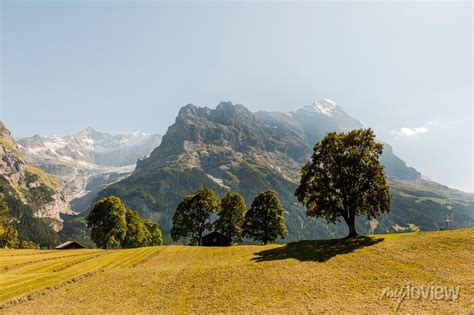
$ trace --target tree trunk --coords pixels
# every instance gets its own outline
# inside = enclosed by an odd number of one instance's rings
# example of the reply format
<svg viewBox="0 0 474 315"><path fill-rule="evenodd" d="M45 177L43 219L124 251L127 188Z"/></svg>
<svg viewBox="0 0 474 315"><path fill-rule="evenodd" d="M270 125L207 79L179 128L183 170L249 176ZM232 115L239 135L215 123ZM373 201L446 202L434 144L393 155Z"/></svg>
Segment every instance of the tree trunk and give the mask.
<svg viewBox="0 0 474 315"><path fill-rule="evenodd" d="M202 237L203 231L201 230L199 231L198 246L202 246Z"/></svg>
<svg viewBox="0 0 474 315"><path fill-rule="evenodd" d="M349 233L348 238L356 237L358 235L355 228L355 222L353 221L348 225L349 229Z"/></svg>
<svg viewBox="0 0 474 315"><path fill-rule="evenodd" d="M346 224L348 225L349 233L347 237L348 238L356 237L358 235L356 231L355 224L355 214L351 213L348 218L345 218Z"/></svg>

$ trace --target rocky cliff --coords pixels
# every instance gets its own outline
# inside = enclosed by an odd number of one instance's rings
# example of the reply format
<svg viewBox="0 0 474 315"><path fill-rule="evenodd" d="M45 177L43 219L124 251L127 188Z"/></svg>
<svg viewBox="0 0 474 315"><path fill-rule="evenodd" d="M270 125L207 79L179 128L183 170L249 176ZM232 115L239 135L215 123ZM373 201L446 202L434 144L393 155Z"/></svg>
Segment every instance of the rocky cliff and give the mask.
<svg viewBox="0 0 474 315"><path fill-rule="evenodd" d="M22 155L15 141L12 137L9 131L1 121L0 124L0 197L4 203L6 202L10 210L10 214L21 228L23 223L30 221L39 223L32 218L40 219L57 232L62 226L62 221L59 214L71 214L73 213L68 204L58 185L54 180L41 170L28 164Z"/></svg>

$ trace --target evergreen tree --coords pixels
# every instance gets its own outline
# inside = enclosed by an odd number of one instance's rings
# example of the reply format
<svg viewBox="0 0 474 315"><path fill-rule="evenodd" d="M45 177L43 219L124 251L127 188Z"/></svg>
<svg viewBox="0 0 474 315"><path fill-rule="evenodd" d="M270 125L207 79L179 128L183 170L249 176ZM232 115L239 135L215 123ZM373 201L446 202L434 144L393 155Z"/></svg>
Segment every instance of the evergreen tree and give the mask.
<svg viewBox="0 0 474 315"><path fill-rule="evenodd" d="M384 171L379 159L383 150L383 145L375 141L375 135L371 129L361 129L345 133L328 133L323 140L315 145L313 154L310 161L302 168L302 175L300 184L295 193L299 201L303 203L307 210L307 215L322 218L332 223L337 222L341 216L349 227L348 237L356 236L355 221L356 215L365 215L369 219L390 211L390 196L389 189L384 176Z"/></svg>
<svg viewBox="0 0 474 315"><path fill-rule="evenodd" d="M268 242L272 242L276 240L278 236L284 239L287 235L287 230L284 223L284 210L275 192L268 190L259 194L252 203L250 210L246 214L243 227L243 235L256 241L259 241L266 245Z"/></svg>
<svg viewBox="0 0 474 315"><path fill-rule="evenodd" d="M220 205L220 201L211 189L204 188L199 190L191 195L185 197L183 201L178 206L173 218L173 227L171 231L172 240L176 241L182 238L189 238L192 244L202 245L202 238L204 231L212 229L212 223L209 221L211 216L219 211Z"/></svg>
<svg viewBox="0 0 474 315"><path fill-rule="evenodd" d="M242 227L244 220L246 211L247 211L244 199L240 193L234 192L228 192L221 201L221 209L219 213L219 219L216 221L215 226L216 230L226 236L230 241L235 240L241 240L242 232Z"/></svg>
<svg viewBox="0 0 474 315"><path fill-rule="evenodd" d="M109 247L118 247L125 236L127 232L126 209L120 198L114 196L110 196L98 201L94 206L87 218L87 224L90 229L91 227L91 237L98 247L105 249Z"/></svg>

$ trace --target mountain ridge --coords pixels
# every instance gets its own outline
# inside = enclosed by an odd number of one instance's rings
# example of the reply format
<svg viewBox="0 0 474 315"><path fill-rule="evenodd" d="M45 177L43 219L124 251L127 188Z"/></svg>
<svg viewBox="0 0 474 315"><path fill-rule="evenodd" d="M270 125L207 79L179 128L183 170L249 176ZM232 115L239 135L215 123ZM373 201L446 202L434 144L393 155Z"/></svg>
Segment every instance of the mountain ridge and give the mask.
<svg viewBox="0 0 474 315"><path fill-rule="evenodd" d="M100 196L115 195L122 197L127 205L141 212L144 216L157 220L166 234L171 227L171 218L178 202L187 194L198 188L207 187L214 189L221 195L229 190L241 192L248 205L259 191L269 188L277 192L287 212L286 217L289 233L288 241L309 238L328 238L344 235L344 226L327 224L323 221L306 217L305 212L294 196L302 164L308 159L314 145L329 131L341 132L363 127L361 122L351 117L333 102L315 102L312 108L301 109L291 113L263 112L252 113L242 105L234 105L230 102L220 102L215 109L189 104L181 108L174 123L168 129L160 146L155 149L148 158L138 161L136 169L131 176L101 191ZM428 182L421 180L421 174L395 155L390 145L384 144L385 152L381 159L393 191L392 212L376 221L368 222L360 217L357 227L365 232L389 232L420 229L429 230L440 228L449 213L456 213L454 221L457 226L472 225L474 218L473 205L462 196L450 210L444 203L446 199L445 195L427 193ZM404 180L414 183L408 193L400 189Z"/></svg>
<svg viewBox="0 0 474 315"><path fill-rule="evenodd" d="M101 132L89 127L74 134L63 136L35 136L18 139L19 148L28 162L42 169L57 179L67 200L76 211L84 211L99 191L108 185L126 177L132 173L138 158L148 155L154 148L160 144L161 135L151 135L138 131L127 134L114 134Z"/></svg>

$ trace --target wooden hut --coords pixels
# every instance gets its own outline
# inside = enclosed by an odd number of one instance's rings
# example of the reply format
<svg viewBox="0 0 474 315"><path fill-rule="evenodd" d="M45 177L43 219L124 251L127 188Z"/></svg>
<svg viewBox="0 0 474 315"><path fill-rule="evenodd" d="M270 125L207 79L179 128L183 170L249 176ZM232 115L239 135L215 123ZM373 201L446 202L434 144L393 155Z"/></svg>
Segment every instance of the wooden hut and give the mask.
<svg viewBox="0 0 474 315"><path fill-rule="evenodd" d="M202 237L202 245L205 246L230 246L232 241L227 238L227 237L220 233L216 231L215 231Z"/></svg>
<svg viewBox="0 0 474 315"><path fill-rule="evenodd" d="M57 246L56 249L64 250L65 249L82 249L86 247L82 245L81 244L75 241L68 241L62 244Z"/></svg>

